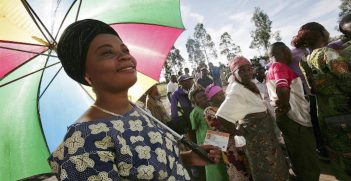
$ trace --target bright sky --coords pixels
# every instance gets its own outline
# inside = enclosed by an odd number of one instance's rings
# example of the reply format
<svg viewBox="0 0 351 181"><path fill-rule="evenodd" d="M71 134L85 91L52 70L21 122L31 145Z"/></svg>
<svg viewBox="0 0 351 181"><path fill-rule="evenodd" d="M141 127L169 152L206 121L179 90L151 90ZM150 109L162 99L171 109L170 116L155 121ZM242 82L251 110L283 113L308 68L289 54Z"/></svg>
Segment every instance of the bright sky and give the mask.
<svg viewBox="0 0 351 181"><path fill-rule="evenodd" d="M207 31L212 37L216 45L218 55L219 53L218 47L220 36L223 32L228 32L236 44L240 46L242 51L242 55L249 58L260 54L256 49L250 49L249 46L251 41L250 32L255 29L254 24L250 21L255 7L260 7L269 17L272 22L272 32L279 30L282 40L285 44L289 45L293 36L297 34L298 29L305 23L314 21L320 23L330 32L331 36L339 35L340 33L336 30L337 24L340 0L181 0L181 9L183 22L186 29L180 36L175 43L175 47L179 49L183 57L187 60L188 56L185 45L188 38L193 36L194 28L197 23L203 23ZM219 57L219 61L226 63L225 57Z"/></svg>

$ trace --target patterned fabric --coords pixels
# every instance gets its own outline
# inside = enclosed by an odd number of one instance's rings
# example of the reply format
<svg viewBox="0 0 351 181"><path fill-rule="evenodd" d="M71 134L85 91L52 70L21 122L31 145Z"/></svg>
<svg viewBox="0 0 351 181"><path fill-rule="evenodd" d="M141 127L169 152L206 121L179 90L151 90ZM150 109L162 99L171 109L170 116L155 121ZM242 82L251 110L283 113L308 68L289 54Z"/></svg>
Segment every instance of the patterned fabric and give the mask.
<svg viewBox="0 0 351 181"><path fill-rule="evenodd" d="M249 181L251 177L250 176L250 172L249 167L245 153L245 147L238 148L235 146L235 142L233 138L234 137L230 137L228 145L227 150L223 155L223 159L225 164L227 168L227 172L229 180L232 181ZM217 131L221 131L221 125L218 119L216 119L215 115L218 109L218 108L209 106L211 107L207 107L204 111L205 119L207 123L211 130Z"/></svg>
<svg viewBox="0 0 351 181"><path fill-rule="evenodd" d="M351 111L350 101L351 85L351 75L350 70L347 63L335 50L328 48L321 48L313 51L311 55L308 58L308 67L304 67L304 69L308 68L312 70L307 71L312 73L311 77L313 82L309 83L313 85L317 95L319 111L322 115L327 116L336 115L342 113L346 113Z"/></svg>
<svg viewBox="0 0 351 181"><path fill-rule="evenodd" d="M267 80L267 87L270 99L274 102L278 100L278 95L277 97L276 89L280 87L286 87L290 88L290 99L289 101L291 108L287 114L289 118L300 124L304 126L310 127L312 126L311 122L310 113L309 114L310 107L309 103L305 98L302 82L301 80L293 70L285 64L278 62L274 62L269 69L266 80Z"/></svg>
<svg viewBox="0 0 351 181"><path fill-rule="evenodd" d="M274 129L273 120L268 113L264 112L260 113L255 113L247 115L244 119L245 123L240 125L244 131L244 136L246 140L246 145L247 149L245 150L250 164L251 172L254 181L255 180L284 181L288 180L288 168L282 151L275 134Z"/></svg>
<svg viewBox="0 0 351 181"><path fill-rule="evenodd" d="M306 77L311 77L309 83L313 85L316 92L318 109L318 117L320 124L322 135L331 149L335 151L348 153L351 152L351 135L341 129L328 129L326 124L324 118L328 116L332 116L342 114L351 113L351 73L347 61L334 50L329 48L324 47L324 48L315 49L308 58L308 65L303 67L305 72ZM343 160L349 173L351 173L351 159L344 158Z"/></svg>
<svg viewBox="0 0 351 181"><path fill-rule="evenodd" d="M108 181L117 180L190 180L189 175L182 165L176 141L172 135L162 128L158 126L148 117L135 108L122 116L115 116L111 118L79 123L76 123L70 126L62 144L53 153L49 158L49 162L53 171L60 180L104 180Z"/></svg>

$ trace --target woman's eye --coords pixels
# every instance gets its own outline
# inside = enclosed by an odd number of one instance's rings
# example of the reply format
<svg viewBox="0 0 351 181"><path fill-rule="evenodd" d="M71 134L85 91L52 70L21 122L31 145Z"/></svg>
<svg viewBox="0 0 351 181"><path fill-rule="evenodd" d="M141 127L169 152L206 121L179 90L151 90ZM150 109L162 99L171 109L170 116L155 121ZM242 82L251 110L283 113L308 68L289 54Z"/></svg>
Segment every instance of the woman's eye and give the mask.
<svg viewBox="0 0 351 181"><path fill-rule="evenodd" d="M104 51L100 54L103 55L108 55L113 54L113 51L111 50L106 50L108 51Z"/></svg>

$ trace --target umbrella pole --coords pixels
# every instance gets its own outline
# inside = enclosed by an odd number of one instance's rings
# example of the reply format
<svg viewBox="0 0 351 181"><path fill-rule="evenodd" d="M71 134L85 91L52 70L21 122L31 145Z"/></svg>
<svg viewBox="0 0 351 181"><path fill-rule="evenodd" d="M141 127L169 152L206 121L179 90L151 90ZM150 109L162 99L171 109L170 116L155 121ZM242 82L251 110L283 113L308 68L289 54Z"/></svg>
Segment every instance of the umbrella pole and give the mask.
<svg viewBox="0 0 351 181"><path fill-rule="evenodd" d="M47 37L46 37L44 33L38 24L36 20L40 21L39 22L46 32L51 39L54 45L57 45L57 42L56 41L51 34L50 31L49 31L41 20L32 8L28 3L26 0L21 0L22 4L23 4L27 11L30 15L34 22L45 38L48 42L50 44L51 44L51 40L50 42Z"/></svg>
<svg viewBox="0 0 351 181"><path fill-rule="evenodd" d="M148 112L144 110L138 106L132 103L136 108L148 116L153 119L154 123L155 122L168 131L174 136L177 137L175 138L193 151L204 159L208 162L210 163L214 163L214 161L209 158L208 154L203 148L191 141L183 135L180 135L176 132L160 121L154 117Z"/></svg>

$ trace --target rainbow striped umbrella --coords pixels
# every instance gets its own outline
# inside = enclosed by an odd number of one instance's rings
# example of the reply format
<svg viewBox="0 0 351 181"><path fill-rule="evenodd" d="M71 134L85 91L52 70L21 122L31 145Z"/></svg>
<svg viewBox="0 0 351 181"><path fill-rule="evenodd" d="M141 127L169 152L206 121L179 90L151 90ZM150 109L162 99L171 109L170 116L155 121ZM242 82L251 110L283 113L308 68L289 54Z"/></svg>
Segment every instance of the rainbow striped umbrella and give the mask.
<svg viewBox="0 0 351 181"><path fill-rule="evenodd" d="M159 80L161 70L168 53L177 38L184 29L180 13L179 0L102 0L98 1L92 0L10 0L0 0L0 115L0 180L16 180L39 174L51 172L46 160L49 155L58 145L62 140L68 125L72 124L93 102L94 96L89 88L81 85L70 79L63 70L54 50L55 45L65 27L77 20L89 18L103 21L111 25L119 34L137 60L138 64L138 82L131 89L129 93L131 101L137 100L145 91Z"/></svg>

